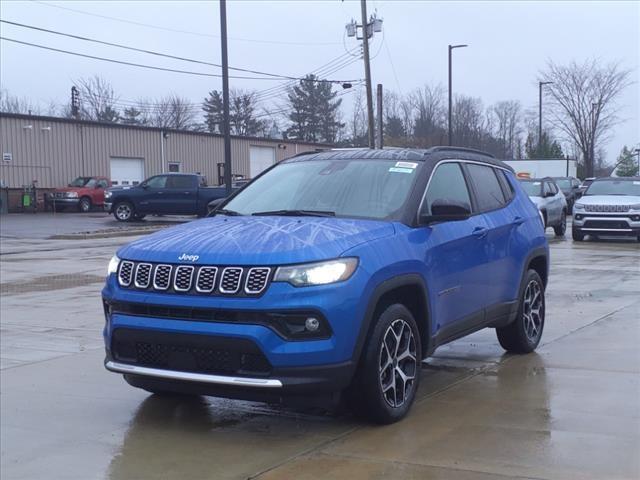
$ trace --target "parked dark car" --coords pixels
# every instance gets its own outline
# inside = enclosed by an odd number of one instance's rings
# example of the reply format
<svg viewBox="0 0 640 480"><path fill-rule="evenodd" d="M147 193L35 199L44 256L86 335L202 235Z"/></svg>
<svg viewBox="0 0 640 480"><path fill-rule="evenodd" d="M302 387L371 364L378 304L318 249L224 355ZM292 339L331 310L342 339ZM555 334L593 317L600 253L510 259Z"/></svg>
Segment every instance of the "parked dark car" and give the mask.
<svg viewBox="0 0 640 480"><path fill-rule="evenodd" d="M108 178L99 176L85 176L78 177L70 183L67 187L57 188L45 198L46 208L51 207L58 211L62 211L69 208L82 212L88 212L94 207L102 208L105 200L105 191L111 186L111 182Z"/></svg>
<svg viewBox="0 0 640 480"><path fill-rule="evenodd" d="M153 176L136 186L111 188L105 195L105 209L119 221L124 222L143 218L149 214L176 215L194 215L203 216L208 213L207 208L208 203L216 199L225 197L225 187L208 187L204 176L196 174L185 174L171 173Z"/></svg>
<svg viewBox="0 0 640 480"><path fill-rule="evenodd" d="M577 178L573 177L553 177L557 186L558 186L564 195L566 199L569 213L571 211L575 201L581 197L583 193L580 188L580 182Z"/></svg>

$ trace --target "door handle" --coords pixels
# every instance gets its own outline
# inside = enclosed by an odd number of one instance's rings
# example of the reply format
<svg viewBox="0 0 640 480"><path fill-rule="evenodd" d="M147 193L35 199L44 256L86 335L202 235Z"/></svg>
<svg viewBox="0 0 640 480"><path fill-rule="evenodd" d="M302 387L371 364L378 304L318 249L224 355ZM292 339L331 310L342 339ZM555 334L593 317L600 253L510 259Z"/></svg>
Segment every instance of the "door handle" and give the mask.
<svg viewBox="0 0 640 480"><path fill-rule="evenodd" d="M472 235L480 239L486 237L487 233L488 233L488 229L483 227L477 227L473 230Z"/></svg>
<svg viewBox="0 0 640 480"><path fill-rule="evenodd" d="M518 225L522 225L525 221L524 217L516 216L513 221L513 224Z"/></svg>

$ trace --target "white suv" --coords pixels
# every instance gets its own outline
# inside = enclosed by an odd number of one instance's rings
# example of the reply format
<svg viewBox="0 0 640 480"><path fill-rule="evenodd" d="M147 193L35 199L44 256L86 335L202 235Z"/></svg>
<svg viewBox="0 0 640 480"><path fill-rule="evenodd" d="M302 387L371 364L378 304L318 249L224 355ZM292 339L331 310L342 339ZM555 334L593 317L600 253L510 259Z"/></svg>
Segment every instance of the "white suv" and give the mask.
<svg viewBox="0 0 640 480"><path fill-rule="evenodd" d="M616 235L635 236L640 242L640 177L608 177L595 179L588 187L582 198L576 201L573 210L573 219L572 234L573 240L582 241L586 235Z"/></svg>

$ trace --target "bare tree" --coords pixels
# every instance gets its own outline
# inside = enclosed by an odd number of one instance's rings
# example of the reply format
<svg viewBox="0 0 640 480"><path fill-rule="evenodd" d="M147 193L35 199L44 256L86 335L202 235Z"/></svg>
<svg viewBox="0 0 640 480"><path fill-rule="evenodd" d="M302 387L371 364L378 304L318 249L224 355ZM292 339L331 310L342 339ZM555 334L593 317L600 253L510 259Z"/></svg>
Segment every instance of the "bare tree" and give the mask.
<svg viewBox="0 0 640 480"><path fill-rule="evenodd" d="M515 100L510 100L506 101L500 101L488 109L488 129L498 141L500 150L499 155L502 158L516 158L518 151L518 147L521 143L522 125L522 110L520 102Z"/></svg>
<svg viewBox="0 0 640 480"><path fill-rule="evenodd" d="M22 98L9 94L8 90L4 89L0 89L0 112L8 113L31 114L39 114L40 110L39 107L26 98L22 97Z"/></svg>
<svg viewBox="0 0 640 480"><path fill-rule="evenodd" d="M443 143L444 130L443 130L445 111L444 107L445 97L445 91L442 85L426 85L422 88L416 90L410 94L409 98L414 110L413 121L413 132L414 138L418 146L431 146Z"/></svg>
<svg viewBox="0 0 640 480"><path fill-rule="evenodd" d="M554 126L564 134L568 140L577 145L584 160L587 176L594 176L596 143L605 142L613 126L620 121L618 116L619 108L616 104L616 100L624 89L630 85L630 70L621 68L617 62L600 67L598 60L592 59L580 64L573 62L567 65L559 65L551 61L548 62L546 69L539 74L539 81L552 81L547 90L552 100L551 104Z"/></svg>
<svg viewBox="0 0 640 480"><path fill-rule="evenodd" d="M351 115L348 117L347 122L348 135L350 138L349 144L353 146L365 146L367 143L367 133L366 110L364 96L362 88L359 88L356 92L353 98L353 102Z"/></svg>
<svg viewBox="0 0 640 480"><path fill-rule="evenodd" d="M176 94L172 94L156 100L149 112L149 122L152 126L183 130L199 130L201 126L198 121L200 107L194 105L187 99Z"/></svg>
<svg viewBox="0 0 640 480"><path fill-rule="evenodd" d="M483 148L483 143L485 131L485 117L481 99L460 95L455 97L453 108L453 118L452 127L455 144L457 146L477 148Z"/></svg>
<svg viewBox="0 0 640 480"><path fill-rule="evenodd" d="M120 118L120 114L116 105L119 99L110 83L97 75L92 76L94 77L80 79L75 82L80 94L80 113L82 118L104 122L118 122Z"/></svg>

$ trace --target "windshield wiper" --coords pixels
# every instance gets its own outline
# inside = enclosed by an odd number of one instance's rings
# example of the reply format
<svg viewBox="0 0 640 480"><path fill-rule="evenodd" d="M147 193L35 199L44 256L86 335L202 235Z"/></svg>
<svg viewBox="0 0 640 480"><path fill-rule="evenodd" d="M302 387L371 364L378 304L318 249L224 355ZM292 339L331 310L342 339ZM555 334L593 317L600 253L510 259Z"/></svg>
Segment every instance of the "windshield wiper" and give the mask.
<svg viewBox="0 0 640 480"><path fill-rule="evenodd" d="M304 216L327 217L334 217L336 212L328 211L300 210L275 210L273 211L256 212L251 215L256 216Z"/></svg>
<svg viewBox="0 0 640 480"><path fill-rule="evenodd" d="M220 210L215 210L212 212L212 216L218 215L218 214L230 216L241 216L242 214L236 211L224 209L218 209Z"/></svg>

